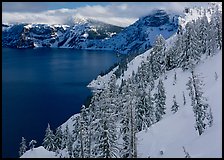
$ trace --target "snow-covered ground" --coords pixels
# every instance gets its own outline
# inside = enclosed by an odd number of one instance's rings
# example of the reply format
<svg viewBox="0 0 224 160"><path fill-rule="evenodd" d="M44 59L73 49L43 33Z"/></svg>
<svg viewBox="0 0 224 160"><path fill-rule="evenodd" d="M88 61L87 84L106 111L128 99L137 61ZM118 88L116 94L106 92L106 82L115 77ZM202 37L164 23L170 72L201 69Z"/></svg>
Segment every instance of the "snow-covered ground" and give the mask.
<svg viewBox="0 0 224 160"><path fill-rule="evenodd" d="M183 149L183 145L190 156L195 158L202 157L200 158L213 157L220 158L222 155L222 90L222 53L220 50L214 57L210 57L200 64L195 68L195 72L202 74L204 85L203 89L204 93L204 96L208 98L208 103L211 107L214 119L213 126L207 130L200 136L198 134L194 127L195 121L194 114L191 105L189 94L186 84L190 75L190 71L183 72L182 69L176 69L177 77L177 81L176 85L173 85L174 75L175 71L173 69L167 73L167 79L163 81L167 97L166 102L166 114L163 119L146 130L142 131L137 134L137 147L138 157L154 157L158 158L163 157L184 157L185 155ZM174 93L176 96L176 100L180 107L178 111L174 114L171 112L172 100ZM183 105L183 92L185 93L186 101L186 105ZM215 80L215 71L219 77ZM160 151L163 151L163 155L160 154ZM159 82L157 80L156 84Z"/></svg>
<svg viewBox="0 0 224 160"><path fill-rule="evenodd" d="M34 148L33 151L29 150L24 153L20 158L58 158L55 156L55 152L50 151L46 150L43 146L39 146L41 147Z"/></svg>

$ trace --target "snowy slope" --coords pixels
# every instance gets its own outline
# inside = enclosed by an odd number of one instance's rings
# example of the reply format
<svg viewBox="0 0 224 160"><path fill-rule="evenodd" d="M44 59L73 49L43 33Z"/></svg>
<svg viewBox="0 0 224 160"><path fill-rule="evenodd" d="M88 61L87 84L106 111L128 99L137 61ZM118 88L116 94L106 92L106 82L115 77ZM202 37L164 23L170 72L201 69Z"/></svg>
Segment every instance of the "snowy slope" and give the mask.
<svg viewBox="0 0 224 160"><path fill-rule="evenodd" d="M124 71L124 76L119 77L117 80L117 84L120 85L122 80L126 80L130 77L132 76L132 72L134 71L136 73L139 65L140 66L142 62L142 61L146 61L147 56L149 56L152 49L150 49L145 52L144 53L137 56L130 62L127 65L127 69L128 70ZM184 13L184 16L180 17L178 17L178 22L184 29L185 27L185 25L189 22L203 16L203 14L201 12L204 10L199 8L194 7L196 8L189 8L189 12L188 13ZM109 80L108 75L104 75L103 77L99 77L99 80L97 77L97 79L90 82L87 87L92 88L94 91L94 88L98 89L101 88L102 85L98 85L104 83L106 87L106 84L107 86ZM176 39L176 37L177 33L175 33L170 37L164 37L166 40L166 46L167 50L170 46L172 46ZM212 12L206 12L206 16L207 16L209 21L210 21L211 13ZM153 33L157 35L153 35L155 36L161 34L161 32L155 32ZM114 74L115 70L114 70L110 72L113 72ZM109 73L109 75L112 75L112 73ZM209 10L209 9L210 8L206 9ZM163 36L165 35L163 34L162 34Z"/></svg>
<svg viewBox="0 0 224 160"><path fill-rule="evenodd" d="M46 150L43 146L39 146L41 147L34 148L33 151L29 150L24 153L20 158L58 158L55 156L55 152L50 151Z"/></svg>
<svg viewBox="0 0 224 160"><path fill-rule="evenodd" d="M221 157L222 153L222 141L221 143L222 135L222 106L222 89L222 68L221 70L222 62L222 53L220 50L219 53L213 57L205 60L204 63L199 64L195 69L195 73L201 73L205 84L204 89L203 87L204 95L208 98L208 102L211 107L214 119L214 126L205 131L200 137L194 127L195 122L194 117L193 111L191 106L190 97L188 96L189 92L186 88L186 84L190 75L188 71L184 72L180 69L176 69L177 77L177 81L176 85L172 85L175 71L173 69L167 73L167 79L163 81L167 97L166 102L166 114L162 120L152 126L147 130L139 132L137 135L138 142L137 143L138 157L157 157L155 158L164 157L184 157L185 155L182 147L184 146L186 150L190 155L192 157ZM180 106L179 110L175 114L171 113L172 98L175 93L177 102ZM183 100L183 91L184 91L187 102L185 106L182 104ZM218 81L215 80L215 71L218 75ZM161 150L163 151L163 155L159 155Z"/></svg>

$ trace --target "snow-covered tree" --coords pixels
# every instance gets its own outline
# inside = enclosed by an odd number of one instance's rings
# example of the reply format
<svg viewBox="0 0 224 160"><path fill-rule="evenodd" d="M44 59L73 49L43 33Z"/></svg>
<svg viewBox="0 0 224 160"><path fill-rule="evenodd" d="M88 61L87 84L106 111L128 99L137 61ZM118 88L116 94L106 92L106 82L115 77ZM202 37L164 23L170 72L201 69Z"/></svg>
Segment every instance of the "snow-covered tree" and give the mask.
<svg viewBox="0 0 224 160"><path fill-rule="evenodd" d="M182 92L183 94L183 105L186 105L186 99L184 91Z"/></svg>
<svg viewBox="0 0 224 160"><path fill-rule="evenodd" d="M56 149L62 149L62 141L63 133L60 125L56 130L54 141L54 142Z"/></svg>
<svg viewBox="0 0 224 160"><path fill-rule="evenodd" d="M175 85L176 84L177 78L176 72L175 70L174 76L173 85Z"/></svg>
<svg viewBox="0 0 224 160"><path fill-rule="evenodd" d="M32 149L36 146L34 145L38 142L35 140L31 140L29 143L29 145L32 152L34 150Z"/></svg>
<svg viewBox="0 0 224 160"><path fill-rule="evenodd" d="M192 22L188 22L186 25L186 30L184 34L183 35L183 53L181 57L182 62L181 66L183 70L189 69L193 69L195 65L196 64L198 63L201 57L201 54L199 46L198 36L197 32L196 27L195 27L197 23L193 20Z"/></svg>
<svg viewBox="0 0 224 160"><path fill-rule="evenodd" d="M171 108L171 110L174 114L175 113L178 111L179 107L179 106L176 101L176 96L174 94L173 99L173 104Z"/></svg>
<svg viewBox="0 0 224 160"><path fill-rule="evenodd" d="M186 150L184 146L183 145L183 149L185 154L185 158L191 158L190 155Z"/></svg>
<svg viewBox="0 0 224 160"><path fill-rule="evenodd" d="M208 115L209 113L209 103L208 105L207 100L203 95L202 86L204 86L203 82L202 81L199 76L200 75L195 75L194 71L191 71L191 77L189 77L189 80L187 84L187 88L190 92L189 95L191 98L191 105L193 108L193 110L196 122L195 127L195 128L198 132L200 136L209 125ZM210 117L212 116L211 114Z"/></svg>
<svg viewBox="0 0 224 160"><path fill-rule="evenodd" d="M47 132L45 134L45 138L43 139L43 143L42 143L44 148L48 150L49 151L55 151L56 150L55 141L55 135L54 135L52 130L50 129L50 125L49 122L47 128L45 132Z"/></svg>
<svg viewBox="0 0 224 160"><path fill-rule="evenodd" d="M157 86L156 91L154 94L155 110L155 114L156 122L157 122L162 119L162 118L165 113L166 108L165 107L166 96L164 87L163 83L161 79L159 79L159 82Z"/></svg>
<svg viewBox="0 0 224 160"><path fill-rule="evenodd" d="M215 73L215 78L216 82L218 78L218 75L216 71Z"/></svg>
<svg viewBox="0 0 224 160"><path fill-rule="evenodd" d="M160 35L156 38L155 43L155 44L151 52L152 60L151 59L152 65L152 70L153 76L154 78L158 78L161 74L165 73L166 69L166 55L165 51L166 49L165 44L165 40L162 35Z"/></svg>
<svg viewBox="0 0 224 160"><path fill-rule="evenodd" d="M26 140L23 136L22 139L22 140L20 144L21 145L19 151L19 155L20 157L25 153L27 148L26 144Z"/></svg>

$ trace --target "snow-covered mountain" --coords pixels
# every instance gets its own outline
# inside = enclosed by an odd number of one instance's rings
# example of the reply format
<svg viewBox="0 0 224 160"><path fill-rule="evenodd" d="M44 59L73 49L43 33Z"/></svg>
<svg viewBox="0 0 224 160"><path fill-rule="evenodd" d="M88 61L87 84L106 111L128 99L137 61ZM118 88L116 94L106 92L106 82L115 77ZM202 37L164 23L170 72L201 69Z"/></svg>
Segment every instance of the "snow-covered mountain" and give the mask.
<svg viewBox="0 0 224 160"><path fill-rule="evenodd" d="M36 24L21 24L9 25L3 24L2 27L3 34L2 39L2 47L13 47L17 48L32 47L54 47L67 48L101 50L112 50L116 51L120 53L131 53L138 52L142 53L148 49L152 46L155 39L156 35L161 34L167 39L177 31L178 25L178 15L168 14L163 10L155 10L149 15L141 18L133 24L128 27L124 28L108 24L98 21L91 19L86 19L77 17L71 22L67 25L58 25Z"/></svg>
<svg viewBox="0 0 224 160"><path fill-rule="evenodd" d="M81 49L83 44L81 44L87 40L92 41L92 40L99 41L99 39L109 38L114 34L118 33L124 28L89 19L85 19L75 18L74 21L69 23L69 25L63 25L33 24L16 24L12 25L3 24L2 27L3 34L2 37L2 46L5 47L21 48L34 47L55 47L70 48L74 48Z"/></svg>
<svg viewBox="0 0 224 160"><path fill-rule="evenodd" d="M94 93L89 106L82 106L80 113L73 116L60 126L63 132L65 147L56 151L55 157L135 157L154 158L177 157L182 158L186 157L199 158L221 158L222 154L222 97L222 71L221 67L222 63L222 23L222 11L220 6L213 3L212 6L206 9L200 8L187 8L185 11L185 16L180 19L180 24L182 28L175 34L165 41L161 35L157 37L153 48L136 57L127 64L127 68L121 76L117 77L114 74L118 68L117 66L109 73L92 81L88 86L92 88ZM22 157L32 157L32 152L28 151ZM52 155L51 151L44 150L44 154L49 153L48 158ZM43 152L38 149L39 156ZM49 146L53 144L49 141Z"/></svg>

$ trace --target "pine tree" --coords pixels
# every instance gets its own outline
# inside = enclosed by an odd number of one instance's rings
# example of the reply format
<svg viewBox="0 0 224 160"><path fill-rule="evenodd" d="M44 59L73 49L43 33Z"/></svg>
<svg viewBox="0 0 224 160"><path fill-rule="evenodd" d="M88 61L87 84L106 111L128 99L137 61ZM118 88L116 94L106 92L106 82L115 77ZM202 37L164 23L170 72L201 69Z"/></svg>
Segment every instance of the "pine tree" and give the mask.
<svg viewBox="0 0 224 160"><path fill-rule="evenodd" d="M177 80L176 72L175 70L174 77L173 85L175 85Z"/></svg>
<svg viewBox="0 0 224 160"><path fill-rule="evenodd" d="M159 75L163 74L164 72L165 74L166 68L166 55L165 51L166 49L165 44L165 40L162 35L160 35L156 38L155 43L155 44L152 50L151 55L152 61L151 59L152 65L152 70L153 76L155 79L159 77Z"/></svg>
<svg viewBox="0 0 224 160"><path fill-rule="evenodd" d="M185 98L184 90L183 92L183 105L186 105L186 96Z"/></svg>
<svg viewBox="0 0 224 160"><path fill-rule="evenodd" d="M171 108L171 110L174 114L175 113L178 111L179 107L179 106L176 101L176 96L174 94L173 99L173 104Z"/></svg>
<svg viewBox="0 0 224 160"><path fill-rule="evenodd" d="M156 92L154 95L155 107L155 114L156 122L157 122L162 119L162 118L165 113L165 108L166 110L165 106L166 96L164 87L163 83L161 79L159 79L159 81Z"/></svg>
<svg viewBox="0 0 224 160"><path fill-rule="evenodd" d="M54 141L54 142L56 149L57 150L62 149L62 141L63 133L60 125L56 130Z"/></svg>
<svg viewBox="0 0 224 160"><path fill-rule="evenodd" d="M203 96L202 86L204 85L202 81L199 76L194 74L194 71L191 72L191 77L189 77L189 80L187 84L187 88L190 92L189 94L191 98L191 105L193 108L193 110L196 122L195 127L195 128L198 132L200 136L209 125L208 117L207 117L209 110L209 105L206 101L208 100Z"/></svg>
<svg viewBox="0 0 224 160"><path fill-rule="evenodd" d="M193 69L195 65L196 64L198 63L201 57L201 54L199 46L198 48L199 44L197 30L196 25L197 27L197 23L194 21L190 22L189 21L186 25L186 30L183 36L184 40L183 39L184 43L183 48L183 53L181 57L182 63L181 61L182 65L181 66L183 70L189 69Z"/></svg>
<svg viewBox="0 0 224 160"><path fill-rule="evenodd" d="M19 151L19 155L20 157L25 153L27 148L26 144L26 140L23 136L22 138L22 142L19 144L21 145Z"/></svg>
<svg viewBox="0 0 224 160"><path fill-rule="evenodd" d="M34 145L38 142L35 140L31 140L29 143L29 145L32 152L34 150L32 149L36 146Z"/></svg>
<svg viewBox="0 0 224 160"><path fill-rule="evenodd" d="M55 135L54 135L52 130L50 128L49 122L46 130L45 137L42 144L43 144L43 147L49 151L56 151L55 140Z"/></svg>

